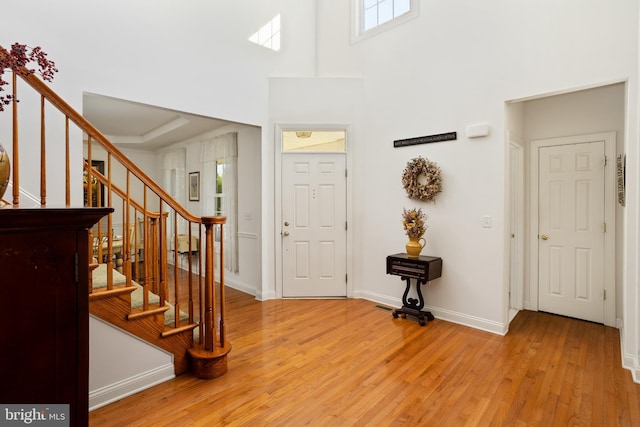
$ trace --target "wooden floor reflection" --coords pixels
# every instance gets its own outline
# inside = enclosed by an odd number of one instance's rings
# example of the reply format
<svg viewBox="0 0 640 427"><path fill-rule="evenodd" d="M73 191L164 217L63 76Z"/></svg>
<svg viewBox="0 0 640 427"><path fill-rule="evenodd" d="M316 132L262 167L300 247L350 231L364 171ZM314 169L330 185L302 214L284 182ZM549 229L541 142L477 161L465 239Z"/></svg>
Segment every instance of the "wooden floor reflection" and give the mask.
<svg viewBox="0 0 640 427"><path fill-rule="evenodd" d="M609 327L548 314L525 311L518 314L511 325L511 331L504 337L436 319L422 328L412 319L393 319L391 313L366 300L273 300L259 303L252 296L227 288L227 336L233 347L228 359L229 373L215 380L201 380L187 374L94 411L90 415L90 426L215 426L222 425L283 426L385 426L389 425L452 426L564 426L569 425L640 426L640 385L633 383L630 372L621 367L619 331Z"/></svg>

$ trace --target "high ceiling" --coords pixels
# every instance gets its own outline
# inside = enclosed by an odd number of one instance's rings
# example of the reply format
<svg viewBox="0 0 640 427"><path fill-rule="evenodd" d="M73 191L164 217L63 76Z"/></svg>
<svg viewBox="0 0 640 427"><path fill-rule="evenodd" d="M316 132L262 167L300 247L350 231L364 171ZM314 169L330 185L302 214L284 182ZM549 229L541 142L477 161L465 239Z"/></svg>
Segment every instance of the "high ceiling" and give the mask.
<svg viewBox="0 0 640 427"><path fill-rule="evenodd" d="M178 111L90 93L85 93L83 97L83 116L113 143L123 148L127 147L152 151L169 145L173 143L186 140L229 124L228 120L226 121L182 112Z"/></svg>

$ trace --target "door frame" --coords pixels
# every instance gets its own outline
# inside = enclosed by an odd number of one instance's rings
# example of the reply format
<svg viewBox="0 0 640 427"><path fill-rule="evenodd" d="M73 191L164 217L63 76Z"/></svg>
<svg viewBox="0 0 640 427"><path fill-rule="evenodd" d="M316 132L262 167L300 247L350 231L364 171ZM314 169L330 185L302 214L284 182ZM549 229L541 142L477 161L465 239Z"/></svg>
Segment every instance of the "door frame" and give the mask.
<svg viewBox="0 0 640 427"><path fill-rule="evenodd" d="M524 308L524 300L523 291L524 287L525 233L525 186L524 182L525 166L525 146L509 136L509 173L508 188L510 213L509 218L509 282L509 321L511 321L516 312ZM515 306L512 301L516 301Z"/></svg>
<svg viewBox="0 0 640 427"><path fill-rule="evenodd" d="M345 163L347 171L352 171L352 129L350 124L313 124L309 123L303 124L298 123L294 124L278 123L274 126L274 137L275 151L274 166L275 170L274 177L274 232L275 290L277 299L283 299L283 287L282 230L282 132L287 131L321 130L332 131L345 131ZM352 298L354 293L353 245L353 233L354 229L353 212L353 173L347 173L346 180L346 218L348 226L346 232L346 269L347 273L346 298ZM312 152L307 155L314 155Z"/></svg>
<svg viewBox="0 0 640 427"><path fill-rule="evenodd" d="M607 165L604 172L605 183L604 206L605 221L607 229L604 238L604 288L606 292L606 298L604 302L604 325L616 327L615 262L615 244L616 226L615 222L616 196L615 166L616 138L616 131L591 134L533 140L529 145L529 207L529 244L530 266L529 281L530 285L529 300L531 310L539 310L539 293L538 270L539 266L538 251L539 242L538 235L538 210L539 148L544 147L567 145L604 140L605 144L605 155L607 159Z"/></svg>

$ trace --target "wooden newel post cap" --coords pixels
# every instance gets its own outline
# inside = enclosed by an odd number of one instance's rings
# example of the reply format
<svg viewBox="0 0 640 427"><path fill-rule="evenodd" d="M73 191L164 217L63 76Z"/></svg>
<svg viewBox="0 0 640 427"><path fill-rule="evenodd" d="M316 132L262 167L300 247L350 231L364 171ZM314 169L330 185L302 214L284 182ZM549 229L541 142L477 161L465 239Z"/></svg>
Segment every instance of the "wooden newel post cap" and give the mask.
<svg viewBox="0 0 640 427"><path fill-rule="evenodd" d="M203 217L201 218L202 222L206 227L206 225L225 224L226 222L226 217L224 216L216 216L212 217Z"/></svg>

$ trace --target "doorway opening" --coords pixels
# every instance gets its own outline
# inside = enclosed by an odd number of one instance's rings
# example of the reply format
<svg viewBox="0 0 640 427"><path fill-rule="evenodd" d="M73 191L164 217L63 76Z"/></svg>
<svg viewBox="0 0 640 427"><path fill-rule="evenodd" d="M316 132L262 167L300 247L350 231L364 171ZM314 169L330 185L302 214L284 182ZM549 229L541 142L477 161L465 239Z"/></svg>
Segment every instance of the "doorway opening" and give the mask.
<svg viewBox="0 0 640 427"><path fill-rule="evenodd" d="M300 128L278 128L277 144L276 175L277 180L276 221L276 254L277 296L285 298L343 298L349 296L348 281L348 251L350 237L348 223L350 208L347 195L349 187L348 174L347 129L343 127L327 126Z"/></svg>
<svg viewBox="0 0 640 427"><path fill-rule="evenodd" d="M538 179L532 171L540 165L532 159L537 150L533 145L537 141L562 137L609 133L613 132L614 138L605 144L607 163L604 206L606 221L605 244L604 287L606 292L600 293L600 297L604 299L604 325L616 326L616 313L620 312L622 305L622 260L614 254L621 253L624 229L622 218L623 208L617 203L615 195L615 178L616 156L624 153L625 129L625 103L627 87L624 81L612 84L555 94L510 101L506 103L507 153L507 214L512 226L506 230L508 246L505 256L509 261L509 278L507 286L508 306L505 310L515 314L519 309L540 310L539 263L538 242L543 233L538 230L538 190L535 185ZM514 144L524 153L523 187L524 201L524 211L520 215L514 205L512 186L518 186L518 170L511 167ZM523 250L519 253L511 238L513 224L523 225ZM517 280L519 274L523 279L521 283Z"/></svg>

